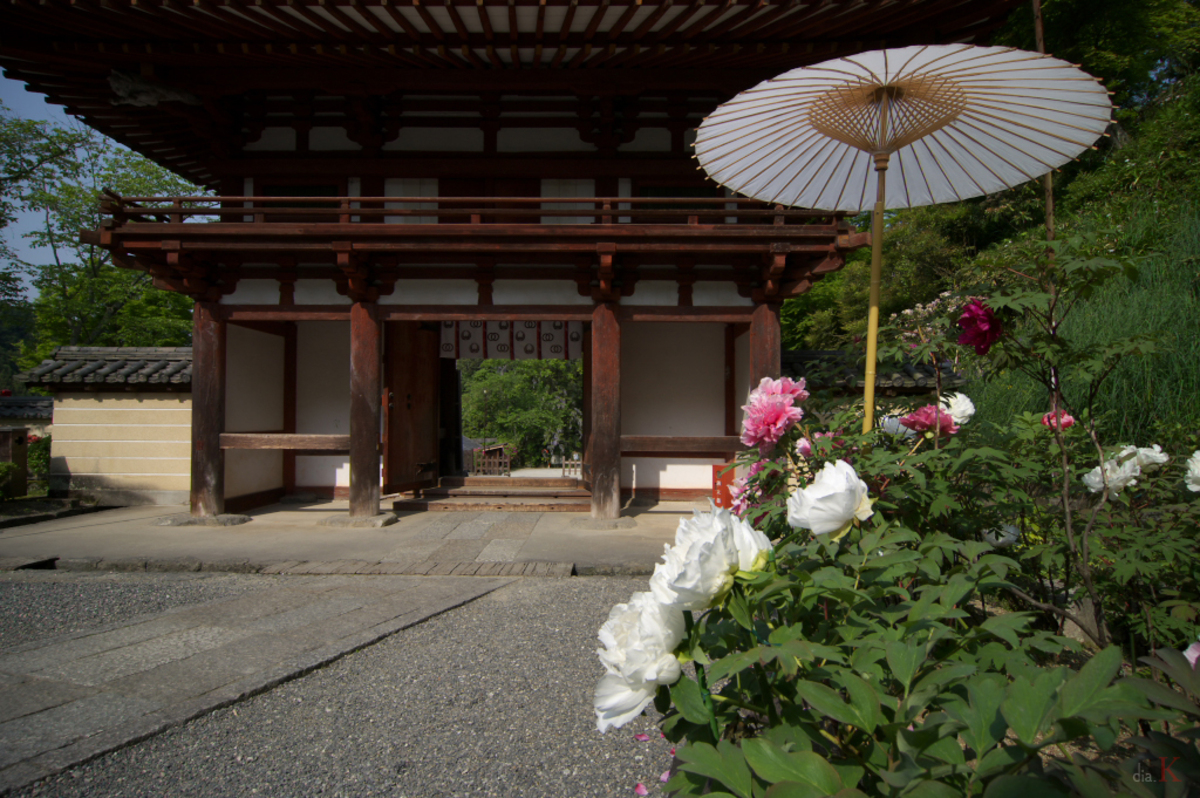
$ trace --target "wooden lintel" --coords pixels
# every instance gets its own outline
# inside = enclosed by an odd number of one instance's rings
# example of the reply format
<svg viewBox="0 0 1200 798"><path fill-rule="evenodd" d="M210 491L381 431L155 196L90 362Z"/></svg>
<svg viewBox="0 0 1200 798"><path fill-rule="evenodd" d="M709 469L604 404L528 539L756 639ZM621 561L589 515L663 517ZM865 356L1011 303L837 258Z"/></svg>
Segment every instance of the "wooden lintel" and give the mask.
<svg viewBox="0 0 1200 798"><path fill-rule="evenodd" d="M221 433L220 438L220 449L274 450L319 452L323 454L349 453L350 435L328 434L260 433Z"/></svg>
<svg viewBox="0 0 1200 798"><path fill-rule="evenodd" d="M644 322L702 322L725 323L749 323L754 311L753 306L739 307L674 307L628 306L618 307L617 316L621 321Z"/></svg>
<svg viewBox="0 0 1200 798"><path fill-rule="evenodd" d="M222 317L231 322L312 321L344 321L350 319L350 305L312 305L308 306L298 305L287 306L269 305L221 305L219 311Z"/></svg>
<svg viewBox="0 0 1200 798"><path fill-rule="evenodd" d="M646 453L685 453L691 456L715 456L737 451L745 448L737 436L680 437L676 436L631 436L621 435L620 440L620 448L623 456L647 456Z"/></svg>
<svg viewBox="0 0 1200 798"><path fill-rule="evenodd" d="M592 321L592 307L577 305L531 305L527 306L507 305L448 305L444 306L428 305L381 305L379 312L383 321L474 321L478 320L501 321Z"/></svg>

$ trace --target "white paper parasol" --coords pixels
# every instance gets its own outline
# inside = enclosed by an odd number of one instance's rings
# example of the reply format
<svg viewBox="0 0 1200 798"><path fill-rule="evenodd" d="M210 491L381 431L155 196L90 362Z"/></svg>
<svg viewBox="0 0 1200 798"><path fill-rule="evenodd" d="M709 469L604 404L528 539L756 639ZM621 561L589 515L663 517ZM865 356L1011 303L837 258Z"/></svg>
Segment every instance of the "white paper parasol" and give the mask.
<svg viewBox="0 0 1200 798"><path fill-rule="evenodd" d="M1013 49L960 45L913 46L865 53L790 71L739 94L708 117L697 132L696 153L701 165L716 181L744 195L771 203L856 213L873 206L871 302L869 312L864 432L873 426L875 366L883 210L962 200L998 191L1038 177L1070 161L1094 143L1111 121L1109 94L1095 78L1057 58Z"/></svg>

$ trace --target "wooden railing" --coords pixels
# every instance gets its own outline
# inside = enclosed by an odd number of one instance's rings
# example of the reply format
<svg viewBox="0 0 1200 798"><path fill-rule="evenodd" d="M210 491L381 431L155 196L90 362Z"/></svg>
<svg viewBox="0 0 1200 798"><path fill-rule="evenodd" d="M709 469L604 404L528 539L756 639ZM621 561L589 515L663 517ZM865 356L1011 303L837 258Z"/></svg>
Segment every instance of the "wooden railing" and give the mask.
<svg viewBox="0 0 1200 798"><path fill-rule="evenodd" d="M142 223L228 222L259 224L298 222L309 224L394 224L417 218L417 224L554 224L559 218L573 224L804 225L837 224L844 215L821 211L789 209L745 198L503 197L316 197L309 198L241 196L124 197L105 191L100 210L117 224Z"/></svg>
<svg viewBox="0 0 1200 798"><path fill-rule="evenodd" d="M474 449L473 454L473 462L471 471L473 475L482 476L511 476L511 455L501 450L486 451L482 449Z"/></svg>

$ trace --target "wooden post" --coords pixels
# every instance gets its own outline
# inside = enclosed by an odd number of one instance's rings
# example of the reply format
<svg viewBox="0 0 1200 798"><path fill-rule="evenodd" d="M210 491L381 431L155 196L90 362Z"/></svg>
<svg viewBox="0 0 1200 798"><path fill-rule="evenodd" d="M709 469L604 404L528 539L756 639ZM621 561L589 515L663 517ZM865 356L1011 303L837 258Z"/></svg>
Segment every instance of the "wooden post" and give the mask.
<svg viewBox="0 0 1200 798"><path fill-rule="evenodd" d="M582 431L582 445L580 477L582 484L590 489L591 479L590 473L591 417L592 397L591 393L592 379L592 337L590 324L585 324L583 333L582 350Z"/></svg>
<svg viewBox="0 0 1200 798"><path fill-rule="evenodd" d="M381 340L378 307L375 303L359 301L351 305L350 406L350 517L372 517L380 513L380 457L379 446L381 415Z"/></svg>
<svg viewBox="0 0 1200 798"><path fill-rule="evenodd" d="M620 327L615 314L615 303L600 303L593 310L591 330L591 381L590 467L592 479L592 518L605 520L618 519L620 512L620 439L621 429L620 406Z"/></svg>
<svg viewBox="0 0 1200 798"><path fill-rule="evenodd" d="M225 508L224 485L224 456L219 442L225 426L226 322L220 317L218 303L197 301L194 306L193 319L192 416L192 454L190 508L193 516L210 517L223 513Z"/></svg>
<svg viewBox="0 0 1200 798"><path fill-rule="evenodd" d="M781 373L781 337L778 307L765 303L757 304L751 317L749 345L750 375L751 389L756 388L764 376L779 380Z"/></svg>

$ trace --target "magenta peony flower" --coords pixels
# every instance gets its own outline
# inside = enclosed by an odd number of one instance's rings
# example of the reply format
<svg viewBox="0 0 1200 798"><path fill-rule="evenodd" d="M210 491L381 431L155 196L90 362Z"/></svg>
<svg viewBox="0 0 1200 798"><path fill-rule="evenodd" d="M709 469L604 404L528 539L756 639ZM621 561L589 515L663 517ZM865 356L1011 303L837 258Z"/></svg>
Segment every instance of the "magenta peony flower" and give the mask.
<svg viewBox="0 0 1200 798"><path fill-rule="evenodd" d="M1042 417L1041 424L1051 429L1057 428L1064 430L1068 429L1076 423L1075 419L1063 410L1059 410L1055 419L1053 411L1047 413Z"/></svg>
<svg viewBox="0 0 1200 798"><path fill-rule="evenodd" d="M958 340L958 344L973 346L979 355L986 355L990 348L1001 336L1003 332L1002 324L996 317L993 311L980 300L975 299L965 306L957 323L963 331Z"/></svg>
<svg viewBox="0 0 1200 798"><path fill-rule="evenodd" d="M751 479L765 468L767 460L761 460L752 464L744 478L735 479L731 494L732 498L731 511L740 518L752 507L758 506L757 500L761 498L758 488L749 486Z"/></svg>
<svg viewBox="0 0 1200 798"><path fill-rule="evenodd" d="M959 431L958 425L954 423L953 417L947 412L934 405L927 405L900 419L900 424L909 429L919 431L932 431L943 437L955 434Z"/></svg>
<svg viewBox="0 0 1200 798"><path fill-rule="evenodd" d="M809 395L804 389L804 380L794 381L785 377L779 380L763 378L758 387L751 392L747 405L742 408L745 412L741 440L744 445L757 447L762 455L766 456L779 440L803 415L803 410L795 406L796 402L804 400Z"/></svg>

